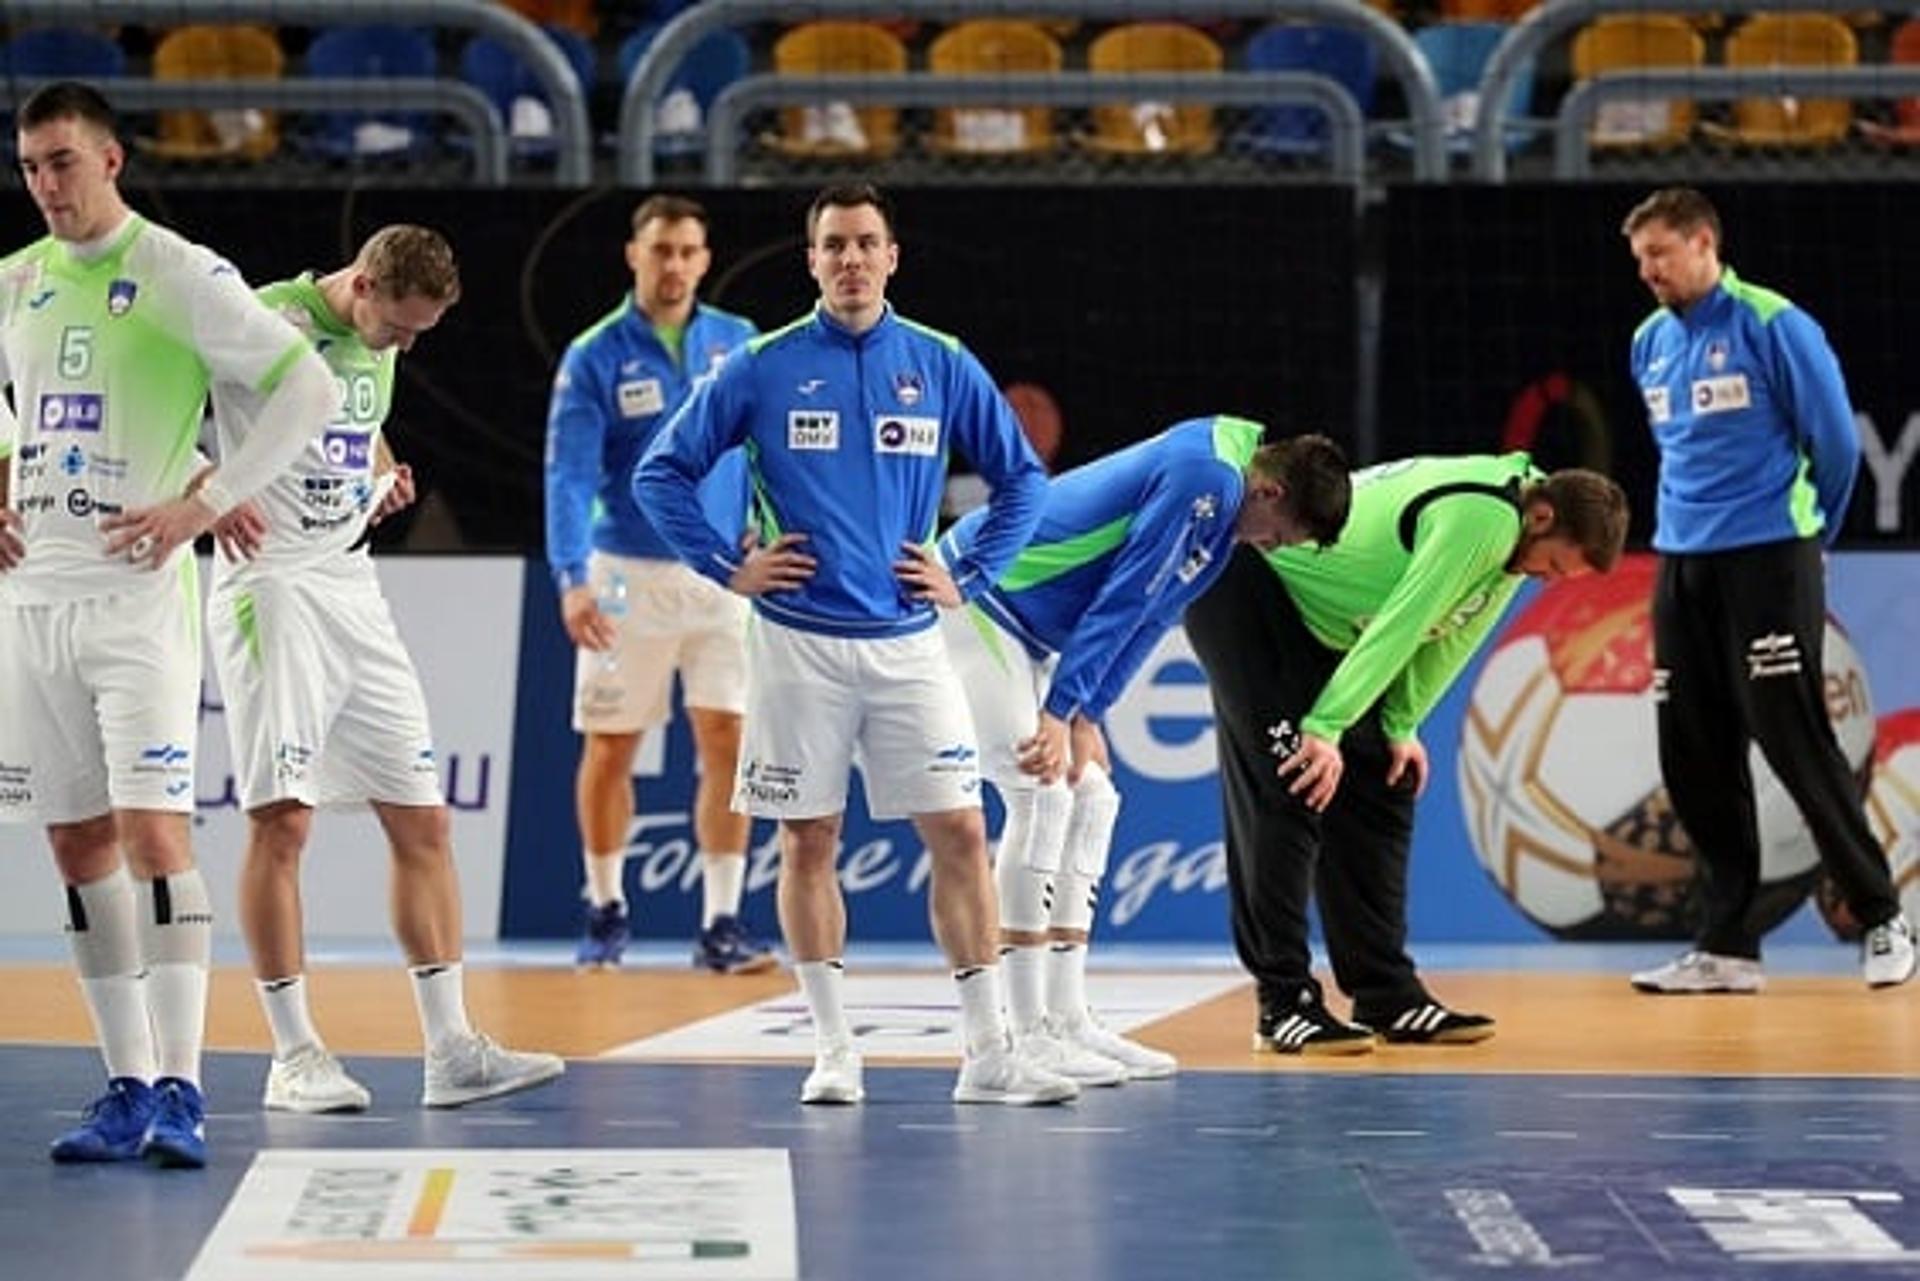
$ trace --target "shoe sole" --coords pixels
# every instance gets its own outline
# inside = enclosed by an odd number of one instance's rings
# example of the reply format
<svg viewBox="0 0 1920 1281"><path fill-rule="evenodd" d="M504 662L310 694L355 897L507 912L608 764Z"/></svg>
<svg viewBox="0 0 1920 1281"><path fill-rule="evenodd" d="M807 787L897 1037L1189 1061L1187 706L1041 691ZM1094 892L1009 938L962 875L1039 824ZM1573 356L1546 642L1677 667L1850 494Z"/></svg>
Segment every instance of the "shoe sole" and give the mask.
<svg viewBox="0 0 1920 1281"><path fill-rule="evenodd" d="M348 1099L323 1103L305 1103L283 1100L263 1100L262 1110L302 1115L319 1115L357 1113L369 1110L372 1102L369 1098L363 1101L358 1099Z"/></svg>
<svg viewBox="0 0 1920 1281"><path fill-rule="evenodd" d="M1870 990L1882 990L1901 986L1913 979L1920 970L1920 965L1908 969L1906 973L1899 978L1876 980L1867 979L1867 985Z"/></svg>
<svg viewBox="0 0 1920 1281"><path fill-rule="evenodd" d="M1178 1074L1179 1069L1178 1064L1164 1066L1127 1066L1128 1081L1164 1080L1172 1078Z"/></svg>
<svg viewBox="0 0 1920 1281"><path fill-rule="evenodd" d="M864 1088L850 1094L842 1091L822 1091L811 1094L803 1093L800 1100L803 1105L814 1106L850 1106L862 1103L865 1097Z"/></svg>
<svg viewBox="0 0 1920 1281"><path fill-rule="evenodd" d="M142 1159L150 1166L165 1169L203 1169L207 1162L204 1153L196 1153L158 1143L149 1143L141 1153Z"/></svg>
<svg viewBox="0 0 1920 1281"><path fill-rule="evenodd" d="M1762 993L1764 985L1673 988L1637 982L1631 982L1634 990L1646 994L1668 996L1713 995L1756 995Z"/></svg>
<svg viewBox="0 0 1920 1281"><path fill-rule="evenodd" d="M432 1098L423 1097L422 1106L433 1109L450 1109L489 1099L501 1097L532 1088L558 1078L565 1073L565 1063L561 1062L550 1069L545 1069L522 1078L477 1089L464 1090L456 1093Z"/></svg>
<svg viewBox="0 0 1920 1281"><path fill-rule="evenodd" d="M100 1153L77 1151L64 1151L57 1149L50 1151L50 1159L56 1164L104 1164L137 1160L143 1155L140 1146L136 1144L124 1150Z"/></svg>
<svg viewBox="0 0 1920 1281"><path fill-rule="evenodd" d="M1077 1092L1057 1092L1053 1091L1015 1094L1005 1092L956 1087L951 1096L955 1104L995 1104L1011 1106L1043 1106L1067 1103L1077 1097Z"/></svg>
<svg viewBox="0 0 1920 1281"><path fill-rule="evenodd" d="M722 976L758 974L777 968L779 963L777 958L769 953L732 966L724 965L716 966L699 959L693 962L694 968Z"/></svg>
<svg viewBox="0 0 1920 1281"><path fill-rule="evenodd" d="M1374 1037L1356 1038L1333 1041L1308 1042L1300 1045L1283 1045L1255 1033L1253 1049L1255 1054L1266 1053L1285 1056L1331 1057L1353 1056L1372 1053L1375 1049Z"/></svg>
<svg viewBox="0 0 1920 1281"><path fill-rule="evenodd" d="M1415 1035L1405 1036L1388 1033L1379 1034L1386 1043L1394 1045L1463 1045L1480 1043L1491 1039L1497 1031L1495 1024L1477 1027L1458 1028L1427 1035Z"/></svg>

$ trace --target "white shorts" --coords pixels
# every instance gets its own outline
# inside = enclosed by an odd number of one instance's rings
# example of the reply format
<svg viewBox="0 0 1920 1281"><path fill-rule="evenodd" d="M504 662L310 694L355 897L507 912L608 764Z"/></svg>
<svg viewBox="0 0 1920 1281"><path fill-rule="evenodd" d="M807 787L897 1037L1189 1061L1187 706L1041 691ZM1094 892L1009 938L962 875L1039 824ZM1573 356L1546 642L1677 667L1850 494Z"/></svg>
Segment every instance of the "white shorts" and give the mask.
<svg viewBox="0 0 1920 1281"><path fill-rule="evenodd" d="M747 630L748 687L742 751L732 800L735 811L778 819L826 817L844 812L850 771L857 760L865 781L869 810L875 819L891 819L979 806L978 754L966 699L950 666L939 628L931 627L905 636L881 639L824 636L788 628L756 615Z"/></svg>
<svg viewBox="0 0 1920 1281"><path fill-rule="evenodd" d="M637 734L665 724L670 718L672 683L676 670L682 675L685 705L739 714L746 706L745 628L749 609L746 599L708 580L678 561L640 559L595 552L589 559L589 583L602 598L612 574L624 574L627 583L626 614L619 622L619 638L609 651L580 650L577 655L573 727L579 733Z"/></svg>
<svg viewBox="0 0 1920 1281"><path fill-rule="evenodd" d="M254 576L243 583L218 583L209 603L209 636L222 691L241 808L247 811L288 799L312 807L376 801L408 806L438 806L444 802L423 690L382 594L374 584L345 589L279 576Z"/></svg>
<svg viewBox="0 0 1920 1281"><path fill-rule="evenodd" d="M981 609L969 607L940 610L941 628L953 668L968 699L981 755L980 773L1000 791L1037 788L1041 780L1019 770L1016 744L1034 735L1059 656L1035 661L1021 643Z"/></svg>
<svg viewBox="0 0 1920 1281"><path fill-rule="evenodd" d="M193 557L181 556L178 570L159 571L150 587L120 595L49 604L0 606L0 821L73 823L127 808L191 814L195 805L193 774L200 697L199 577Z"/></svg>

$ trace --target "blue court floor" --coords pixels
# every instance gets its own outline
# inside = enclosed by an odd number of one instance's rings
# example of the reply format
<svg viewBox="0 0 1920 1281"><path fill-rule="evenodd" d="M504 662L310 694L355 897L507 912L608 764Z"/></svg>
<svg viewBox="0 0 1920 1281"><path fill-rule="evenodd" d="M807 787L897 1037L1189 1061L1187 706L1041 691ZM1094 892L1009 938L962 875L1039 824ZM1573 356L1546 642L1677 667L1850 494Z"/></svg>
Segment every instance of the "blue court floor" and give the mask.
<svg viewBox="0 0 1920 1281"><path fill-rule="evenodd" d="M256 1105L265 1062L259 1056L213 1055L207 1067L214 1163L202 1173L52 1166L43 1151L99 1078L91 1050L0 1047L0 1276L78 1281L182 1278L260 1148L787 1148L791 1157L801 1277L820 1279L1230 1281L1574 1277L1602 1281L1920 1279L1920 1082L1498 1076L1203 1073L1089 1093L1069 1109L960 1108L949 1103L950 1069L870 1069L865 1107L801 1109L796 1068L577 1064L553 1087L459 1112L419 1111L417 1060L353 1058L349 1062L376 1093L375 1110L356 1119L267 1116ZM525 1276L533 1273L466 1266L406 1268L409 1277Z"/></svg>

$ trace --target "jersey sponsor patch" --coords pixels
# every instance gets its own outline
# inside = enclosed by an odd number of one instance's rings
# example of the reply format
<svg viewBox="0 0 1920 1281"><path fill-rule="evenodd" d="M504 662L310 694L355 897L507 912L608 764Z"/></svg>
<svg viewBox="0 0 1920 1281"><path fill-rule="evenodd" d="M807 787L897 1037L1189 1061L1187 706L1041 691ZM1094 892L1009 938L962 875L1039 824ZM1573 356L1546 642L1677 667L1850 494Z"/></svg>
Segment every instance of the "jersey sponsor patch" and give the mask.
<svg viewBox="0 0 1920 1281"><path fill-rule="evenodd" d="M36 419L42 431L75 431L98 432L103 427L105 398L101 393L82 392L42 393Z"/></svg>
<svg viewBox="0 0 1920 1281"><path fill-rule="evenodd" d="M837 411L790 410L788 416L788 447L794 450L837 450L839 445L839 423Z"/></svg>
<svg viewBox="0 0 1920 1281"><path fill-rule="evenodd" d="M874 446L876 453L932 457L939 455L940 419L899 415L885 415L876 418L874 426Z"/></svg>
<svg viewBox="0 0 1920 1281"><path fill-rule="evenodd" d="M623 417L631 418L659 414L664 408L664 395L661 382L656 377L619 382L616 389L619 409Z"/></svg>
<svg viewBox="0 0 1920 1281"><path fill-rule="evenodd" d="M370 466L372 438L370 433L331 431L325 433L322 444L324 454L330 466L348 470L363 470Z"/></svg>
<svg viewBox="0 0 1920 1281"><path fill-rule="evenodd" d="M1736 373L1694 381L1692 385L1692 404L1696 414L1705 414L1730 412L1748 408L1752 402L1747 375Z"/></svg>
<svg viewBox="0 0 1920 1281"><path fill-rule="evenodd" d="M1649 386L1642 388L1643 396L1651 422L1656 424L1668 422L1671 418L1670 390L1664 386Z"/></svg>

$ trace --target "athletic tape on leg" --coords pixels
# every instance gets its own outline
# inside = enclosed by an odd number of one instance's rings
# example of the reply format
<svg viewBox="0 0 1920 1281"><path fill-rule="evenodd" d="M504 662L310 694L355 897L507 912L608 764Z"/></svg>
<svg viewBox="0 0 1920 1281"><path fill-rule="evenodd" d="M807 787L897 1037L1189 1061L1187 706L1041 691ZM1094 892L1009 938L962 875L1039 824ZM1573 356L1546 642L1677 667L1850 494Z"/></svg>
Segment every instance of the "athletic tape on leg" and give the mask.
<svg viewBox="0 0 1920 1281"><path fill-rule="evenodd" d="M69 941L79 976L85 980L137 974L142 968L140 933L136 918L136 900L133 881L124 865L107 876L83 885L66 887Z"/></svg>
<svg viewBox="0 0 1920 1281"><path fill-rule="evenodd" d="M212 911L202 876L197 868L147 881L136 881L140 902L140 929L144 959L149 966L165 964L209 965L211 948Z"/></svg>
<svg viewBox="0 0 1920 1281"><path fill-rule="evenodd" d="M1113 833L1122 800L1105 771L1096 764L1088 764L1072 790L1073 805L1065 842L1066 866L1079 876L1096 881L1103 875L1108 862Z"/></svg>

